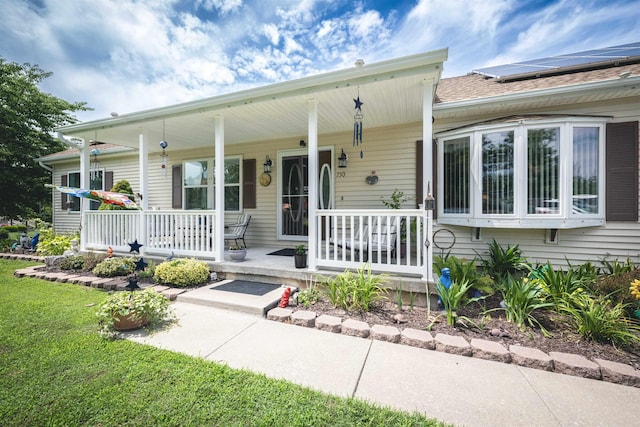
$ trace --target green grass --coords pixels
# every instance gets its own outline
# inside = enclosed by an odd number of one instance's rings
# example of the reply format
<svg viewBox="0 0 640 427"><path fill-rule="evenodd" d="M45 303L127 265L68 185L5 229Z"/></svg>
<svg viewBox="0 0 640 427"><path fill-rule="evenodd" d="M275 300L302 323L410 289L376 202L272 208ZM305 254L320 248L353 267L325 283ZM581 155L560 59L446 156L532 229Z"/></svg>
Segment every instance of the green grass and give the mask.
<svg viewBox="0 0 640 427"><path fill-rule="evenodd" d="M279 380L195 358L123 340L109 341L99 338L95 313L96 307L108 294L95 289L28 278L15 279L12 272L33 263L0 260L0 418L2 426L66 426L70 425L113 426L198 426L209 425L232 426L353 426L360 425L437 426L442 424L415 413L411 414L378 407L361 401L330 396Z"/></svg>

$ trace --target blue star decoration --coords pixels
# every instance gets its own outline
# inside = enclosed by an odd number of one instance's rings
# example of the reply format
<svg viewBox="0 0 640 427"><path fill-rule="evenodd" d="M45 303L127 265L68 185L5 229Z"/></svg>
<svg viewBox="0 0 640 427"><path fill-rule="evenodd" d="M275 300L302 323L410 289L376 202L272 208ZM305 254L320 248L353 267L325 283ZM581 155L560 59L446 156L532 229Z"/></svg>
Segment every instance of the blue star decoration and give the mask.
<svg viewBox="0 0 640 427"><path fill-rule="evenodd" d="M363 104L358 95L358 98L353 100L355 104L355 109L357 110L361 110L361 107Z"/></svg>
<svg viewBox="0 0 640 427"><path fill-rule="evenodd" d="M148 263L145 262L143 258L141 258L135 262L135 271L144 271Z"/></svg>
<svg viewBox="0 0 640 427"><path fill-rule="evenodd" d="M140 288L138 285L138 280L136 276L135 275L129 277L127 286L125 286L125 288L133 292L135 290Z"/></svg>
<svg viewBox="0 0 640 427"><path fill-rule="evenodd" d="M130 247L130 252L134 252L139 253L139 249L144 245L138 243L137 239L132 243L128 243L128 244Z"/></svg>

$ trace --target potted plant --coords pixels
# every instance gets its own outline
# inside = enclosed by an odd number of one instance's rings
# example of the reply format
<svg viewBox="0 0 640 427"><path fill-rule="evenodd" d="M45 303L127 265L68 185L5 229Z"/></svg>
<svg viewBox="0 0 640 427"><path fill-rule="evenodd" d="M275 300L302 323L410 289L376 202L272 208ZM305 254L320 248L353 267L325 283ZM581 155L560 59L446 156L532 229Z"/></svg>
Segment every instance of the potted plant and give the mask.
<svg viewBox="0 0 640 427"><path fill-rule="evenodd" d="M298 268L305 268L307 264L307 249L305 245L303 244L299 244L301 245L297 245L294 249L294 255L295 267Z"/></svg>
<svg viewBox="0 0 640 427"><path fill-rule="evenodd" d="M230 246L228 252L231 259L231 260L236 261L242 261L245 259L246 255L246 248L245 248L233 245L235 246Z"/></svg>
<svg viewBox="0 0 640 427"><path fill-rule="evenodd" d="M381 196L381 201L386 208L393 209L402 209L402 204L413 199L413 197L407 195L402 191L396 188L395 188L393 192L389 198L385 200L384 196ZM407 252L406 241L407 227L404 221L401 224L400 230L401 244L400 248L401 252L401 257L405 257ZM411 231L415 234L416 227L415 220L412 220L410 226Z"/></svg>
<svg viewBox="0 0 640 427"><path fill-rule="evenodd" d="M119 331L133 330L147 325L153 327L168 321L172 318L169 308L169 301L166 297L154 290L150 289L126 291L117 291L110 295L99 307L97 313L100 329L100 334L106 337L115 337Z"/></svg>

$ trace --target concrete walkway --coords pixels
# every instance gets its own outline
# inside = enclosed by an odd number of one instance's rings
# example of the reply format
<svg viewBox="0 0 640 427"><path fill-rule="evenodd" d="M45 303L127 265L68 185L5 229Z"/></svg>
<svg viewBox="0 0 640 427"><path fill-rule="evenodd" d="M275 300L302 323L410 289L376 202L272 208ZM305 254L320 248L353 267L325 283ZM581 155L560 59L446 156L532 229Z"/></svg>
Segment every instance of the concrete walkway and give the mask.
<svg viewBox="0 0 640 427"><path fill-rule="evenodd" d="M225 364L233 368L242 368L340 396L348 396L407 411L417 411L445 422L468 426L628 426L637 424L640 389L636 388L502 363L322 331L268 320L261 316L179 302L172 304L180 323L169 330L150 335L140 332L127 334L131 340Z"/></svg>

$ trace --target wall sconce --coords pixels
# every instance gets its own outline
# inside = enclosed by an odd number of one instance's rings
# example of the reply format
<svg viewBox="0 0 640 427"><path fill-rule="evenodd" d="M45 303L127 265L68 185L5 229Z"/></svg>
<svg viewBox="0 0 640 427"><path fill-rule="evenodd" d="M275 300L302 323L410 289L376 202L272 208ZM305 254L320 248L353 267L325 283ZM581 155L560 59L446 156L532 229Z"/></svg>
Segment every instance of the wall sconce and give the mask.
<svg viewBox="0 0 640 427"><path fill-rule="evenodd" d="M267 154L265 161L264 165L263 163L265 173L271 173L272 161L268 155Z"/></svg>
<svg viewBox="0 0 640 427"><path fill-rule="evenodd" d="M299 146L302 147L306 147L306 142L304 140L300 140L299 142Z"/></svg>
<svg viewBox="0 0 640 427"><path fill-rule="evenodd" d="M345 153L343 149L341 149L341 153L339 157L338 158L338 167L341 168L346 168L347 164L348 157L346 153Z"/></svg>

